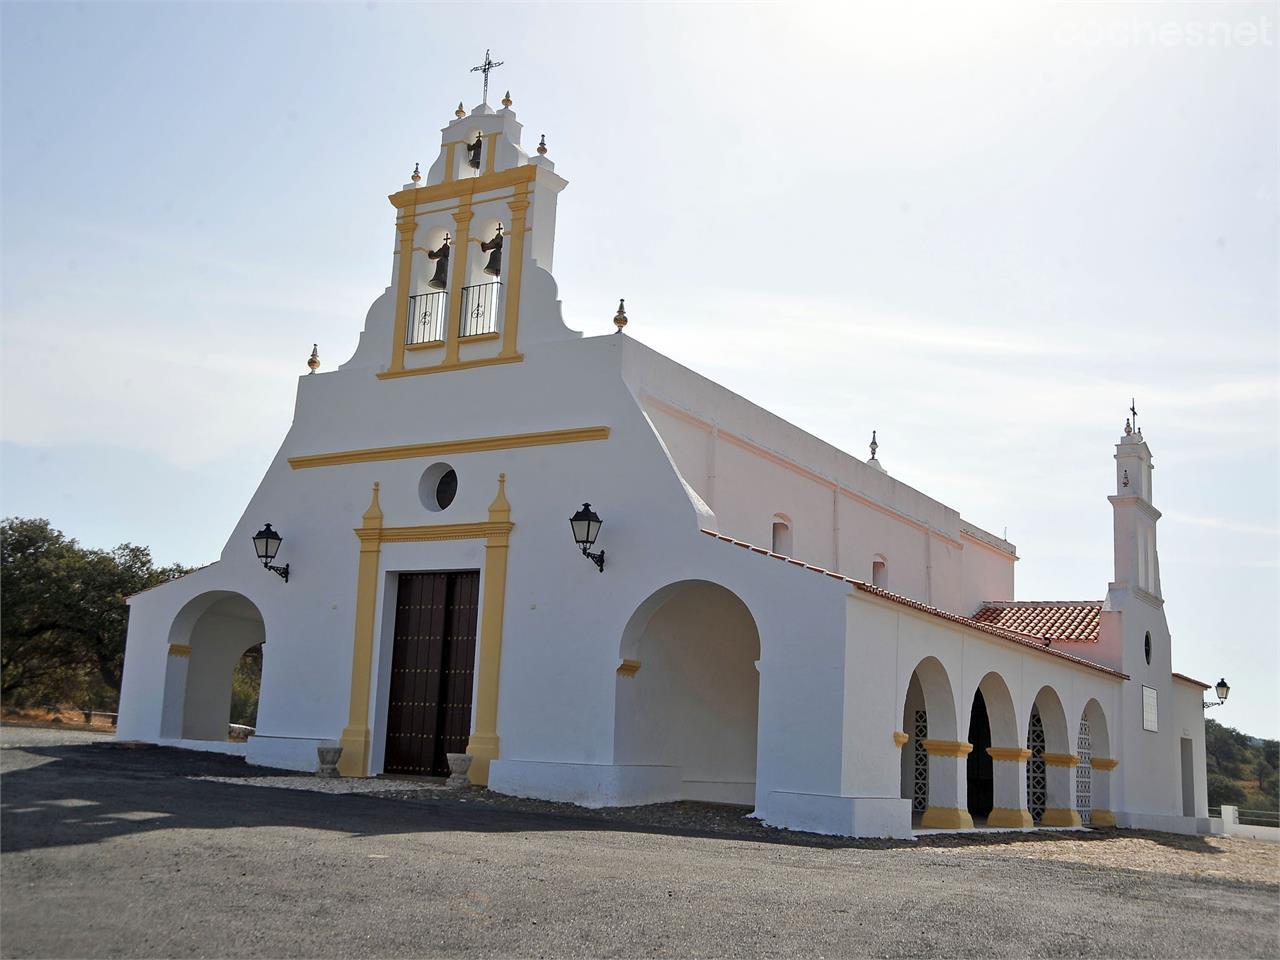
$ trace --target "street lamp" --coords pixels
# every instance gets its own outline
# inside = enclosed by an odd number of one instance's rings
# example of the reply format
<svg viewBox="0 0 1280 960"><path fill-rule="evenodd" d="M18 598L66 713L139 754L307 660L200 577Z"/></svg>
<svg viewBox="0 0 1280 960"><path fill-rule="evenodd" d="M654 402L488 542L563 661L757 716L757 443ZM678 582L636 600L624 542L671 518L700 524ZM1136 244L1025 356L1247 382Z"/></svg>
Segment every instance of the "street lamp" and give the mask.
<svg viewBox="0 0 1280 960"><path fill-rule="evenodd" d="M1206 709L1222 705L1227 699L1231 689L1223 677L1214 688L1215 692L1218 697L1218 702L1204 701L1203 706Z"/></svg>
<svg viewBox="0 0 1280 960"><path fill-rule="evenodd" d="M284 579L287 584L289 577L289 563L282 567L273 565L271 561L275 559L282 540L282 536L272 529L271 523L267 523L260 531L252 537L256 554L266 569L276 573Z"/></svg>
<svg viewBox="0 0 1280 960"><path fill-rule="evenodd" d="M603 521L591 508L589 503L584 503L582 508L575 513L570 519L571 528L575 542L581 549L583 555L594 562L602 573L604 566L604 550L597 553L590 552L590 548L594 545Z"/></svg>

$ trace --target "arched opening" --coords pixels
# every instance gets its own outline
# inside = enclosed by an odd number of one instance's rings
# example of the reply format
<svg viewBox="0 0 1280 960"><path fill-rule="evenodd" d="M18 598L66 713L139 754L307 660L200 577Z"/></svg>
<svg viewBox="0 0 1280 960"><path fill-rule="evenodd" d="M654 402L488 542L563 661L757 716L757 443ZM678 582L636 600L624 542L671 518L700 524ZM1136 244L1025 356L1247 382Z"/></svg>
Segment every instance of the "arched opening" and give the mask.
<svg viewBox="0 0 1280 960"><path fill-rule="evenodd" d="M975 692L971 707L968 740L973 748L967 759L967 793L968 809L975 822L985 821L994 807L994 762L989 752L992 743L991 730L985 698L980 688Z"/></svg>
<svg viewBox="0 0 1280 960"><path fill-rule="evenodd" d="M233 728L241 728L241 731L233 731L233 738L237 732L247 732L255 729L260 692L263 644L258 644L248 648L237 661L232 676L232 688L229 721Z"/></svg>
<svg viewBox="0 0 1280 960"><path fill-rule="evenodd" d="M1029 722L1027 746L1031 753L1027 768L1028 805L1033 818L1045 826L1080 826L1080 820L1075 808L1075 770L1078 760L1072 751L1076 746L1076 737L1069 730L1061 700L1054 689L1046 685L1038 693L1033 703Z"/></svg>
<svg viewBox="0 0 1280 960"><path fill-rule="evenodd" d="M974 749L969 757L968 778L969 810L976 823L984 822L991 827L1028 827L1033 824L1027 810L1025 764L1028 757L1019 737L1015 708L1007 685L998 673L990 672L984 676L975 692L970 716L969 737Z"/></svg>
<svg viewBox="0 0 1280 960"><path fill-rule="evenodd" d="M180 611L170 629L169 668L167 672L161 735L195 740L226 741L229 736L237 673L241 672L239 706L242 711L251 707L255 723L257 710L257 683L261 670L261 655L251 655L247 664L240 665L247 652L264 644L265 626L259 609L246 597L235 592L217 591L193 599Z"/></svg>
<svg viewBox="0 0 1280 960"><path fill-rule="evenodd" d="M887 559L882 554L878 554L873 557L872 564L872 585L884 589L888 589Z"/></svg>
<svg viewBox="0 0 1280 960"><path fill-rule="evenodd" d="M742 600L726 588L706 581L684 581L663 587L638 607L624 630L616 688L615 727L615 763L653 768L650 773L663 779L648 794L655 799L687 799L744 804L755 801L760 641L754 618Z"/></svg>
<svg viewBox="0 0 1280 960"><path fill-rule="evenodd" d="M900 796L912 800L913 824L924 828L973 826L964 801L965 758L969 744L957 742L957 723L954 697L947 671L935 657L925 657L912 672L903 701L903 732L908 735L902 750L900 781Z"/></svg>
<svg viewBox="0 0 1280 960"><path fill-rule="evenodd" d="M792 538L792 532L789 518L782 514L775 514L772 525L771 544L771 552L784 556L792 556L793 547Z"/></svg>
<svg viewBox="0 0 1280 960"><path fill-rule="evenodd" d="M1116 763L1110 756L1109 733L1105 716L1097 699L1090 699L1082 712L1078 734L1077 749L1078 763L1076 769L1076 808L1082 824L1097 826L1115 826L1115 821L1110 809L1110 772Z"/></svg>

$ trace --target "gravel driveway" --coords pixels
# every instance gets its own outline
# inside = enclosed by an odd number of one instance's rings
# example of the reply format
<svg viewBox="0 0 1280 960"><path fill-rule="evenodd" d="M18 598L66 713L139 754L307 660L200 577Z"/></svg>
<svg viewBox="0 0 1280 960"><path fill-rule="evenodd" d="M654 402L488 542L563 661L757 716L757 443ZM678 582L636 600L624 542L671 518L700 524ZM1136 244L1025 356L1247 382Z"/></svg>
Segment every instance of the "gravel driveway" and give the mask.
<svg viewBox="0 0 1280 960"><path fill-rule="evenodd" d="M156 748L122 749L93 734L1 727L0 955L22 956L976 956L1280 956L1280 850L1267 844L1122 832L931 838L912 843L841 841L766 830L730 811L680 804L593 815L475 792L440 800L428 785L408 785L390 795L332 794L257 786L284 773L247 767L236 758ZM672 824L681 819L699 824L695 832Z"/></svg>

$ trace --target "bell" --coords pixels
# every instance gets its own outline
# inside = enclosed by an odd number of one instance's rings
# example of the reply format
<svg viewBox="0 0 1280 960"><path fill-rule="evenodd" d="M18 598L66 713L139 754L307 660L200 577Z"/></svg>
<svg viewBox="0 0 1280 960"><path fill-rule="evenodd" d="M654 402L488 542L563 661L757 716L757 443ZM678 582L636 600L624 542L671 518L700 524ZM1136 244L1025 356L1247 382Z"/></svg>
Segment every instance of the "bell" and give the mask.
<svg viewBox="0 0 1280 960"><path fill-rule="evenodd" d="M489 252L490 256L484 268L484 273L494 277L501 277L501 263L503 240L502 224L498 224L496 233L492 240L480 244L482 252Z"/></svg>
<svg viewBox="0 0 1280 960"><path fill-rule="evenodd" d="M471 168L479 170L480 166L480 160L482 148L482 136L478 133L475 141L466 148L469 154L468 163Z"/></svg>
<svg viewBox="0 0 1280 960"><path fill-rule="evenodd" d="M432 277L428 282L428 286L435 289L443 290L447 288L448 282L448 268L450 252L449 239L447 234L445 239L440 247L435 251L428 251L427 255L430 260L436 261L436 268Z"/></svg>

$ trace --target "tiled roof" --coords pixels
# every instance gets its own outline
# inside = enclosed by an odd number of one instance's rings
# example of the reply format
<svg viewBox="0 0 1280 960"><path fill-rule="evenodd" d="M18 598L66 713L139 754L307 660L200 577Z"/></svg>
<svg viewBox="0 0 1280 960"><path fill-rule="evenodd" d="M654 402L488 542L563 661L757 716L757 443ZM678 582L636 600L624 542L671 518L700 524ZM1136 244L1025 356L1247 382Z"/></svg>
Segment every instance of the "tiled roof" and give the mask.
<svg viewBox="0 0 1280 960"><path fill-rule="evenodd" d="M1180 680L1195 685L1205 690L1211 689L1211 685L1203 682L1191 677L1177 672L1172 672L1172 678Z"/></svg>
<svg viewBox="0 0 1280 960"><path fill-rule="evenodd" d="M715 539L738 546L768 557L848 583L861 591L953 623L1008 640L1043 654L1067 660L1079 665L1122 679L1129 679L1127 675L1080 657L1049 647L1043 639L1005 628L958 615L824 569L709 530L703 529L703 533Z"/></svg>
<svg viewBox="0 0 1280 960"><path fill-rule="evenodd" d="M1102 601L1002 601L985 603L974 615L972 619L1043 639L1062 641L1098 642Z"/></svg>

